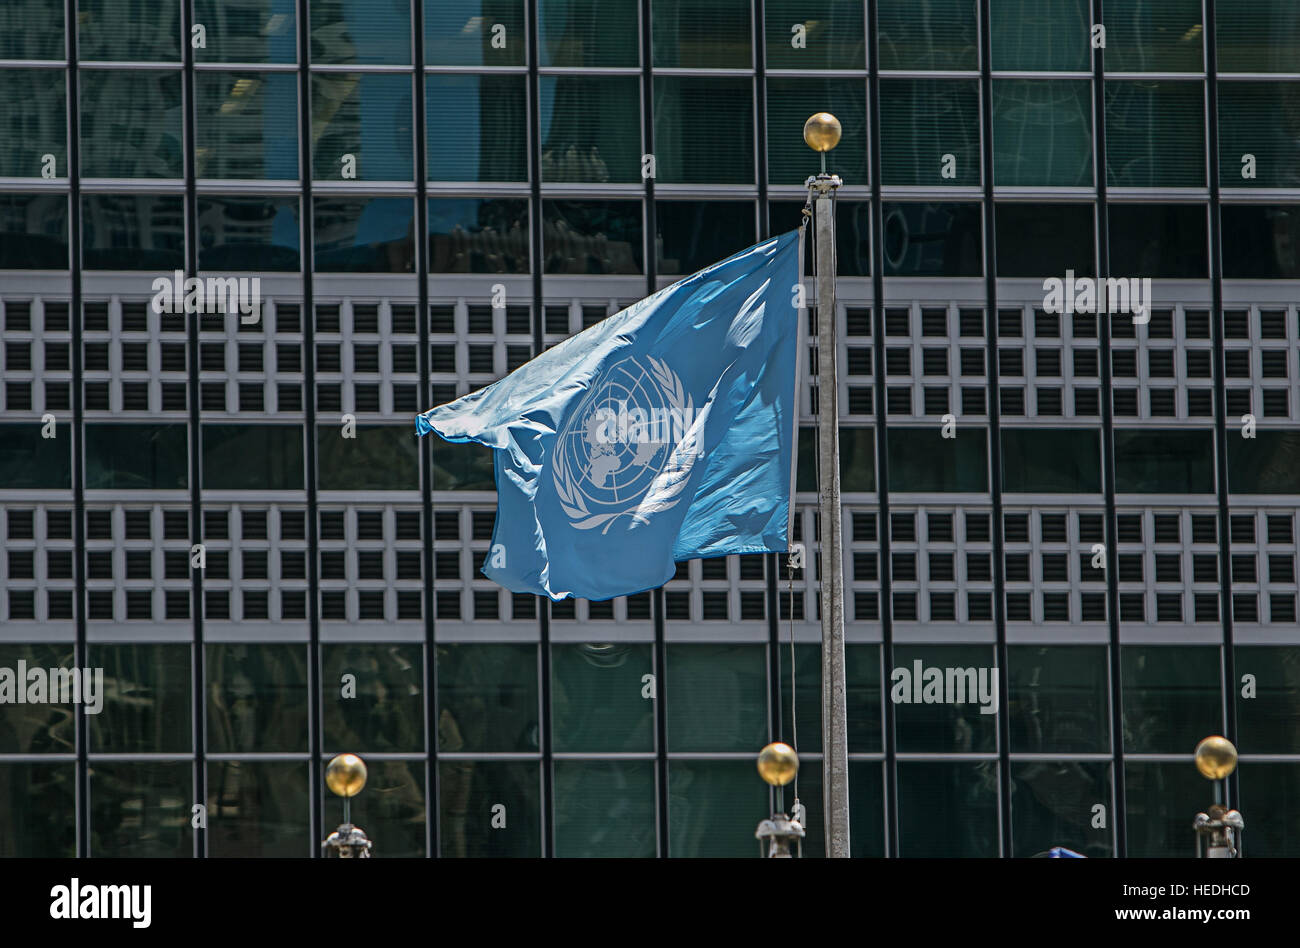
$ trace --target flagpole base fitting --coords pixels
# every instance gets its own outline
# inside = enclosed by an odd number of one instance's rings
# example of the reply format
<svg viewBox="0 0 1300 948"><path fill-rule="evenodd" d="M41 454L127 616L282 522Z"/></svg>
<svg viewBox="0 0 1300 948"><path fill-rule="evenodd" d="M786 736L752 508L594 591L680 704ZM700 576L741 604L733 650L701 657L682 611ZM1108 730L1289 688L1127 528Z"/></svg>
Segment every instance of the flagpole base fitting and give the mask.
<svg viewBox="0 0 1300 948"><path fill-rule="evenodd" d="M1238 842L1239 834L1244 831L1244 819L1238 811L1229 809L1221 804L1215 804L1206 812L1198 813L1194 819L1193 827L1197 834L1197 855L1202 858L1239 858Z"/></svg>
<svg viewBox="0 0 1300 948"><path fill-rule="evenodd" d="M322 853L325 858L371 858L373 844L362 829L349 823L343 823L322 843Z"/></svg>
<svg viewBox="0 0 1300 948"><path fill-rule="evenodd" d="M802 840L806 833L800 822L791 818L785 814L777 814L759 823L755 836L760 842L760 855L766 858L789 858L802 857Z"/></svg>

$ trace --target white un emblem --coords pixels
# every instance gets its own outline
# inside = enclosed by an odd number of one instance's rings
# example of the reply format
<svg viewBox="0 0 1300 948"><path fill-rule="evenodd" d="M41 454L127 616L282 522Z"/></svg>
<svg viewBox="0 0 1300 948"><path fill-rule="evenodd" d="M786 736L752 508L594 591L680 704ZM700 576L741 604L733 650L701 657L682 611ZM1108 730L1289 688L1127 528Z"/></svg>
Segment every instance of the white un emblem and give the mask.
<svg viewBox="0 0 1300 948"><path fill-rule="evenodd" d="M649 515L673 507L680 499L697 456L702 418L697 419L692 399L673 370L663 362L647 355L643 363L629 356L604 371L569 416L557 438L552 473L560 505L578 530L602 528L604 533L620 516L631 516L634 521L647 523Z"/></svg>

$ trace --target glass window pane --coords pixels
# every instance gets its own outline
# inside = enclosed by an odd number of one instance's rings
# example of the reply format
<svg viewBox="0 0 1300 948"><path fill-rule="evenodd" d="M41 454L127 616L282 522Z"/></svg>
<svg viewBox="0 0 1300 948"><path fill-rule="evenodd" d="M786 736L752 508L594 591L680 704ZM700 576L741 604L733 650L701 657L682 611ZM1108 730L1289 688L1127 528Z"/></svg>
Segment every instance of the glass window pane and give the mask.
<svg viewBox="0 0 1300 948"><path fill-rule="evenodd" d="M0 707L0 753L17 754L71 753L75 751L76 710L71 703L19 704L6 700ZM13 670L23 661L29 669L74 669L76 660L73 643L45 643L33 644L0 642L0 667Z"/></svg>
<svg viewBox="0 0 1300 948"><path fill-rule="evenodd" d="M423 858L426 854L426 809L424 761L366 759L368 776L364 791L350 801L350 819L354 825L362 827L373 843L373 856L384 858ZM324 803L324 824L327 835L343 822L343 799L335 795L325 787L323 767L320 774L319 792ZM364 748L357 747L361 752L364 759Z"/></svg>
<svg viewBox="0 0 1300 948"><path fill-rule="evenodd" d="M1202 82L1107 80L1106 85L1106 123L1107 181L1111 187L1200 187L1206 184L1204 96Z"/></svg>
<svg viewBox="0 0 1300 948"><path fill-rule="evenodd" d="M584 857L618 858L654 857L657 849L655 763L649 760L557 760L554 764L555 824L555 854L561 858Z"/></svg>
<svg viewBox="0 0 1300 948"><path fill-rule="evenodd" d="M297 197L233 197L202 195L198 200L199 269L212 271L268 271L297 272L301 267L299 248L301 230Z"/></svg>
<svg viewBox="0 0 1300 948"><path fill-rule="evenodd" d="M1114 433L1116 492L1121 493L1214 493L1214 477L1213 432L1206 430L1185 431L1117 429Z"/></svg>
<svg viewBox="0 0 1300 948"><path fill-rule="evenodd" d="M1198 742L1206 736L1221 733L1222 720L1219 649L1215 646L1123 646L1121 650L1122 704L1125 753L1168 753L1191 754Z"/></svg>
<svg viewBox="0 0 1300 948"><path fill-rule="evenodd" d="M314 251L315 269L319 272L362 272L413 273L414 240L414 203L409 197L357 197L338 195L313 198L314 218Z"/></svg>
<svg viewBox="0 0 1300 948"><path fill-rule="evenodd" d="M863 12L863 5L849 0L767 0L765 5L767 68L772 69L866 69Z"/></svg>
<svg viewBox="0 0 1300 948"><path fill-rule="evenodd" d="M377 4L370 0L312 0L310 8L311 62L322 64L384 64L395 65L411 63L411 28L409 2Z"/></svg>
<svg viewBox="0 0 1300 948"><path fill-rule="evenodd" d="M1300 187L1300 82L1223 82L1218 83L1221 185L1229 188ZM1245 155L1254 155L1253 170L1247 163Z"/></svg>
<svg viewBox="0 0 1300 948"><path fill-rule="evenodd" d="M1091 69L1090 43L1091 5L1088 0L990 0L992 69L996 71L1087 71Z"/></svg>
<svg viewBox="0 0 1300 948"><path fill-rule="evenodd" d="M772 184L800 184L820 170L820 156L809 149L803 138L803 127L808 118L817 111L829 111L839 119L842 129L841 143L826 156L828 173L840 175L847 185L864 185L868 183L866 107L866 85L862 79L838 79L774 77L767 80L767 107L768 179ZM687 126L682 133L693 131Z"/></svg>
<svg viewBox="0 0 1300 948"><path fill-rule="evenodd" d="M1202 0L1107 0L1103 8L1103 20L1107 28L1107 44L1105 48L1105 68L1111 72L1197 72L1203 69Z"/></svg>
<svg viewBox="0 0 1300 948"><path fill-rule="evenodd" d="M1124 761L1127 855L1131 858L1194 858L1196 835L1191 827L1191 818L1213 802L1212 786L1203 778L1189 760L1170 763L1128 760Z"/></svg>
<svg viewBox="0 0 1300 948"><path fill-rule="evenodd" d="M997 693L993 689L994 654L990 645L899 645L894 648L892 669L888 669L888 699L894 704L897 751L957 753L994 752L997 744ZM972 669L976 688L967 692ZM983 713L988 706L995 709L993 713ZM947 692L951 676L953 691ZM942 688L936 691L936 680ZM998 688L1003 684L999 675ZM956 693L959 685L963 694Z"/></svg>
<svg viewBox="0 0 1300 948"><path fill-rule="evenodd" d="M0 69L0 87L7 93L0 103L0 128L6 133L0 143L0 177L42 178L48 168L46 155L54 156L52 177L67 177L69 172L66 147L67 133L66 75L62 70L42 69Z"/></svg>
<svg viewBox="0 0 1300 948"><path fill-rule="evenodd" d="M933 429L891 427L887 433L889 458L890 490L901 492L982 492L988 491L987 432L982 427L958 429L956 439L935 438Z"/></svg>
<svg viewBox="0 0 1300 948"><path fill-rule="evenodd" d="M746 184L755 181L753 136L753 82L748 78L705 78L655 77L654 88L656 181L667 183L706 183Z"/></svg>
<svg viewBox="0 0 1300 948"><path fill-rule="evenodd" d="M639 182L641 177L640 81L635 77L542 76L539 80L539 95L542 180L550 182L580 182L584 183Z"/></svg>
<svg viewBox="0 0 1300 948"><path fill-rule="evenodd" d="M530 248L528 202L524 199L506 198L442 198L429 200L428 211L430 272L438 273L528 273L530 268Z"/></svg>
<svg viewBox="0 0 1300 948"><path fill-rule="evenodd" d="M207 750L214 753L257 752L304 752L308 750L308 706L306 648L300 644L222 644L206 644L207 714Z"/></svg>
<svg viewBox="0 0 1300 948"><path fill-rule="evenodd" d="M767 695L766 648L760 645L670 643L667 647L667 691L672 697L666 704L668 748L670 752L710 752L749 751L766 743L767 725Z"/></svg>
<svg viewBox="0 0 1300 948"><path fill-rule="evenodd" d="M1092 95L1089 81L999 79L993 82L994 162L994 182L1000 186L1041 186L1088 187L1093 184L1092 147Z"/></svg>
<svg viewBox="0 0 1300 948"><path fill-rule="evenodd" d="M300 426L285 425L206 425L202 425L203 487L214 490L304 490L303 438Z"/></svg>
<svg viewBox="0 0 1300 948"><path fill-rule="evenodd" d="M296 0L194 0L194 22L206 26L206 47L194 50L197 62L275 63L292 63L297 61Z"/></svg>
<svg viewBox="0 0 1300 948"><path fill-rule="evenodd" d="M800 753L819 753L822 747L821 740L821 646L813 644L794 644L794 675L791 674L791 647L788 641L777 646L780 671L779 684L781 703L781 739L790 744ZM850 727L859 716L853 695L848 700L848 719ZM781 609L788 609L788 587L778 580L778 594L781 598ZM851 669L848 664L850 652L863 647L845 646L847 687L852 687ZM797 700L796 715L792 720L791 697L792 679ZM800 770L801 792L806 795L802 782L811 768L805 766ZM787 791L787 812L791 792ZM797 724L797 735L793 729Z"/></svg>
<svg viewBox="0 0 1300 948"><path fill-rule="evenodd" d="M1094 213L1092 204L1055 204L998 202L995 207L997 275L1001 277L1063 277L1067 270L1073 270L1077 276L1092 276L1094 272Z"/></svg>
<svg viewBox="0 0 1300 948"><path fill-rule="evenodd" d="M869 276L871 259L870 202L852 201L840 197L835 200L837 272L839 276ZM768 204L769 235L776 235L798 229L802 225L804 201L770 200ZM813 253L805 252L805 276L812 276Z"/></svg>
<svg viewBox="0 0 1300 948"><path fill-rule="evenodd" d="M654 67L704 68L752 68L752 33L750 0L659 0L651 5Z"/></svg>
<svg viewBox="0 0 1300 948"><path fill-rule="evenodd" d="M694 273L756 243L754 203L746 201L657 201L655 211L657 232L658 270L659 275L680 275Z"/></svg>
<svg viewBox="0 0 1300 948"><path fill-rule="evenodd" d="M35 489L66 490L71 488L71 427L65 424L56 426L54 438L44 438L41 434L42 426L38 421L26 424L14 423L0 424L0 489L9 490Z"/></svg>
<svg viewBox="0 0 1300 948"><path fill-rule="evenodd" d="M1218 71L1223 72L1295 72L1300 58L1300 8L1291 0L1217 0L1215 29L1218 52Z"/></svg>
<svg viewBox="0 0 1300 948"><path fill-rule="evenodd" d="M190 752L192 748L191 719L191 647L187 644L157 644L107 645L91 644L90 667L103 669L104 695L101 712L88 716L91 751L105 753L165 753Z"/></svg>
<svg viewBox="0 0 1300 948"><path fill-rule="evenodd" d="M983 275L982 236L982 213L980 204L887 202L883 206L883 230L885 275L911 277L938 276L947 277Z"/></svg>
<svg viewBox="0 0 1300 948"><path fill-rule="evenodd" d="M598 201L544 200L544 272L558 274L635 274L643 272L642 205L640 201L622 200Z"/></svg>
<svg viewBox="0 0 1300 948"><path fill-rule="evenodd" d="M878 4L878 50L880 70L978 70L979 50L976 17L977 7L966 0L934 0L918 5L912 0L881 0Z"/></svg>
<svg viewBox="0 0 1300 948"><path fill-rule="evenodd" d="M180 179L184 175L182 149L181 112L182 73L178 71L85 70L80 73L81 173L83 177Z"/></svg>
<svg viewBox="0 0 1300 948"><path fill-rule="evenodd" d="M1008 647L1008 695L1011 718L1010 743L1012 753L1104 753L1110 750L1108 649L1101 646L1065 646L1013 645Z"/></svg>
<svg viewBox="0 0 1300 948"><path fill-rule="evenodd" d="M297 75L290 73L213 72L204 70L195 73L196 105L196 174L198 178L273 179L294 179L298 178L297 101Z"/></svg>
<svg viewBox="0 0 1300 948"><path fill-rule="evenodd" d="M1300 765L1289 762L1245 762L1240 766L1241 808L1244 814L1259 814L1254 823L1250 825L1251 834L1243 839L1243 851L1253 857L1272 858L1293 858L1300 853L1300 819L1297 815L1297 801L1300 797ZM1206 782L1202 780L1202 809L1210 803Z"/></svg>
<svg viewBox="0 0 1300 948"><path fill-rule="evenodd" d="M1012 857L1031 857L1043 854L1054 846L1064 846L1089 858L1109 858L1113 852L1112 832L1109 819L1101 829L1093 826L1093 808L1101 804L1109 814L1111 807L1111 765L1105 762L1053 761L1013 762L1011 770L1012 832Z"/></svg>
<svg viewBox="0 0 1300 948"><path fill-rule="evenodd" d="M68 199L66 194L28 194L0 193L0 269L38 269L65 270L69 269L68 214Z"/></svg>
<svg viewBox="0 0 1300 948"><path fill-rule="evenodd" d="M1002 430L1003 490L1014 493L1101 493L1100 439L1098 431L1085 429L1020 429L1008 428Z"/></svg>
<svg viewBox="0 0 1300 948"><path fill-rule="evenodd" d="M467 182L528 180L527 147L527 118L524 75L439 75L426 77L426 100L429 180ZM457 129L454 138L446 133L451 128Z"/></svg>
<svg viewBox="0 0 1300 948"><path fill-rule="evenodd" d="M1238 719L1238 747L1243 754L1273 753L1291 754L1300 743L1300 661L1300 648L1289 646L1249 646L1235 648L1236 669L1239 677L1248 674L1255 677L1257 694L1248 698L1242 697L1240 688L1234 689Z"/></svg>
<svg viewBox="0 0 1300 948"><path fill-rule="evenodd" d="M845 646L846 660L846 686L848 714L848 748L851 753L877 753L883 751L883 715L880 682L880 647L876 645L850 644ZM818 738L820 735L820 720L818 720Z"/></svg>
<svg viewBox="0 0 1300 948"><path fill-rule="evenodd" d="M1237 438L1228 439L1227 461L1229 492L1236 494L1300 494L1300 465L1295 462L1300 453L1300 432L1259 430L1253 439Z"/></svg>
<svg viewBox="0 0 1300 948"><path fill-rule="evenodd" d="M849 766L850 830L850 849L852 858L883 858L885 854L883 790L883 764L872 761L850 761ZM820 802L819 795L814 802Z"/></svg>
<svg viewBox="0 0 1300 948"><path fill-rule="evenodd" d="M327 644L321 645L323 694L323 741L328 753L350 750L363 754L367 752L422 752L424 748L424 671L422 647L416 644L372 643ZM344 697L341 683L345 674L355 675L355 693ZM422 797L419 808L423 812Z"/></svg>
<svg viewBox="0 0 1300 948"><path fill-rule="evenodd" d="M184 268L184 198L177 195L85 194L82 198L82 255L84 268L90 270L141 270L167 272Z"/></svg>
<svg viewBox="0 0 1300 948"><path fill-rule="evenodd" d="M312 74L313 177L317 180L344 180L345 172L352 172L359 181L412 181L414 151L411 77L405 74L330 73ZM355 161L344 160L350 154Z"/></svg>
<svg viewBox="0 0 1300 948"><path fill-rule="evenodd" d="M640 643L612 644L559 644L552 646L552 720L553 750L560 752L622 752L654 750L654 700L643 697L642 677L654 671L651 645Z"/></svg>
<svg viewBox="0 0 1300 948"><path fill-rule="evenodd" d="M0 59L19 60L60 60L66 58L65 39L65 0L26 0L28 2L0 4Z"/></svg>
<svg viewBox="0 0 1300 948"><path fill-rule="evenodd" d="M0 763L0 808L11 822L6 833L0 835L0 858L74 858L76 853L76 763Z"/></svg>
<svg viewBox="0 0 1300 948"><path fill-rule="evenodd" d="M1205 279L1209 274L1206 206L1198 204L1108 204L1109 253L1112 271L1136 274L1157 279Z"/></svg>
<svg viewBox="0 0 1300 948"><path fill-rule="evenodd" d="M759 820L770 814L768 788L758 776L752 760L672 760L669 765L669 856L676 858L719 858L758 857L760 844L753 834Z"/></svg>
<svg viewBox="0 0 1300 948"><path fill-rule="evenodd" d="M540 66L589 67L633 67L639 65L639 3L635 0L539 0L538 34Z"/></svg>
<svg viewBox="0 0 1300 948"><path fill-rule="evenodd" d="M439 715L439 746L442 751L456 753L491 752L525 752L538 750L538 646L531 644L447 644L439 645L437 662Z"/></svg>
<svg viewBox="0 0 1300 948"><path fill-rule="evenodd" d="M439 763L439 844L441 857L503 858L507 857L536 858L541 855L540 822L540 764L530 761L519 762L444 760ZM493 828L494 815L505 817L505 827ZM504 807L494 814L493 807Z"/></svg>
<svg viewBox="0 0 1300 948"><path fill-rule="evenodd" d="M85 488L90 489L125 489L182 490L188 487L188 432L186 424L127 424L87 423L85 427Z"/></svg>
<svg viewBox="0 0 1300 948"><path fill-rule="evenodd" d="M944 187L981 184L980 164L979 93L977 80L925 79L886 79L880 79L881 173L883 185Z"/></svg>
<svg viewBox="0 0 1300 948"><path fill-rule="evenodd" d="M1240 279L1300 279L1300 220L1300 204L1280 205L1222 205L1221 210L1224 277Z"/></svg>
<svg viewBox="0 0 1300 948"><path fill-rule="evenodd" d="M319 486L320 490L419 490L419 445L408 425L392 426L358 425L353 438L342 438L338 426L319 426L318 431L318 452Z"/></svg>
<svg viewBox="0 0 1300 948"><path fill-rule="evenodd" d="M899 833L899 855L906 858L967 858L996 857L999 853L998 819L998 778L996 761L971 761L949 762L904 761L898 763L897 781Z"/></svg>
<svg viewBox="0 0 1300 948"><path fill-rule="evenodd" d="M840 427L840 453L841 487L844 492L873 492L875 488L875 430L868 428L852 428Z"/></svg>
<svg viewBox="0 0 1300 948"><path fill-rule="evenodd" d="M307 857L319 851L320 841L311 838L309 792L310 766L307 762L209 761L207 765L208 855L215 858Z"/></svg>
<svg viewBox="0 0 1300 948"><path fill-rule="evenodd" d="M90 852L95 858L116 857L188 858L193 856L193 836L190 825L193 796L192 765L188 762L140 762L98 761L90 764Z"/></svg>
<svg viewBox="0 0 1300 948"><path fill-rule="evenodd" d="M116 61L127 62L156 61L179 62L181 58L181 6L173 0L78 0L78 55L82 61Z"/></svg>
<svg viewBox="0 0 1300 948"><path fill-rule="evenodd" d="M495 490L495 483L493 450L481 445L467 443L459 444L443 442L439 439L433 443L433 483L436 491L464 491Z"/></svg>
<svg viewBox="0 0 1300 948"><path fill-rule="evenodd" d="M526 63L527 34L524 16L524 0L461 0L453 4L438 0L424 0L425 60L429 65L468 65L521 66Z"/></svg>

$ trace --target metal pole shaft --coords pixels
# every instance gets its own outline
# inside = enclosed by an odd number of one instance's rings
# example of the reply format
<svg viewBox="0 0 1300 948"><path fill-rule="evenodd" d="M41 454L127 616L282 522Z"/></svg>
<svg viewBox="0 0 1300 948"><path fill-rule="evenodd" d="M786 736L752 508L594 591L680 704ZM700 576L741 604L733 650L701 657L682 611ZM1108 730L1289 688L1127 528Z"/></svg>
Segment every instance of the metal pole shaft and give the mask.
<svg viewBox="0 0 1300 948"><path fill-rule="evenodd" d="M833 194L834 183L819 188L815 203L816 225L819 399L820 537L822 647L822 694L824 762L823 789L827 856L833 858L849 858L849 821L846 694L844 636L844 583L839 469L837 353L836 340L836 275Z"/></svg>

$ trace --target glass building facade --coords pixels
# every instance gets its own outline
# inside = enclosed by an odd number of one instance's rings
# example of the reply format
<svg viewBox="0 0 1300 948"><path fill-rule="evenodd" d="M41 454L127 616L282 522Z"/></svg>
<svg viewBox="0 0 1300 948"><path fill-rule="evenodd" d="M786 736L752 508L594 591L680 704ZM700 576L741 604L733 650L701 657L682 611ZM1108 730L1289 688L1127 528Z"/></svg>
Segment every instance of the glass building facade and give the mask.
<svg viewBox="0 0 1300 948"><path fill-rule="evenodd" d="M103 668L104 707L0 704L0 855L311 856L342 813L323 783L324 762L341 750L365 756L371 780L352 810L383 856L755 856L754 826L777 804L753 768L761 745L797 732L810 855L822 853L814 347L805 352L796 536L814 555L808 570L767 555L684 562L664 589L608 602L543 601L503 591L477 572L489 550L496 500L489 452L412 435L415 413L483 386L652 290L796 224L817 159L800 138L805 117L823 109L839 116L837 232L852 843L856 856L1027 856L1061 844L1092 856L1192 855L1191 817L1214 799L1189 757L1200 737L1224 732L1243 755L1227 791L1247 818L1247 855L1300 855L1300 630L1296 629L1300 420L1300 5L1286 0L9 0L0 7L0 474L0 666ZM155 313L154 282L174 275L259 278L260 317ZM913 666L998 668L999 708L891 701L891 672ZM1150 278L1150 320L1045 311L1044 280Z"/></svg>

